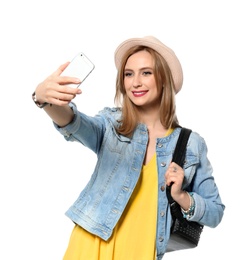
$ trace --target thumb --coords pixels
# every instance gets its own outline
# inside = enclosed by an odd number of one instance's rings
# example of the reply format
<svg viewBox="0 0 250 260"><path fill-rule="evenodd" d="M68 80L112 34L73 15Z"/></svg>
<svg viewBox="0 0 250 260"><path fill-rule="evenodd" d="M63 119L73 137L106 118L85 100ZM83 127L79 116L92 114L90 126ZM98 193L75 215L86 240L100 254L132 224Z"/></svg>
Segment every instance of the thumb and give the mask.
<svg viewBox="0 0 250 260"><path fill-rule="evenodd" d="M71 62L67 62L63 64L59 66L59 68L51 75L57 76L61 75L61 74L69 64Z"/></svg>

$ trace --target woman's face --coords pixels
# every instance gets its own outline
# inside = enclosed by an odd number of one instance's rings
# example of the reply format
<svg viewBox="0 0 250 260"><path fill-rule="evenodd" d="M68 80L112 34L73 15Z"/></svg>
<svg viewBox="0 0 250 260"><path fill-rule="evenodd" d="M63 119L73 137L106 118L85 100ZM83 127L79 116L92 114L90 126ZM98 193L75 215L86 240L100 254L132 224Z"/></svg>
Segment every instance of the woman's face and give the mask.
<svg viewBox="0 0 250 260"><path fill-rule="evenodd" d="M150 53L144 50L138 52L134 54L129 57L125 66L124 73L124 84L126 93L130 100L136 105L142 108L151 108L159 107L160 103L160 94L157 88L154 72L154 61Z"/></svg>

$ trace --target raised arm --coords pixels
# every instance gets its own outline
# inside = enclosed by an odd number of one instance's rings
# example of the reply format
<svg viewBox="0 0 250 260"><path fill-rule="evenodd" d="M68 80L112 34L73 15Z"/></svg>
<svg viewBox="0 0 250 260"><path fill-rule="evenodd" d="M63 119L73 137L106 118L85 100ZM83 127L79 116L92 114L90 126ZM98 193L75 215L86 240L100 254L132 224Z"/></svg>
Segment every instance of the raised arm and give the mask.
<svg viewBox="0 0 250 260"><path fill-rule="evenodd" d="M59 67L58 69L37 86L33 94L33 98L36 103L42 107L51 118L58 126L62 127L70 123L73 119L74 114L72 110L68 104L74 99L76 95L82 93L79 88L73 88L68 86L68 84L79 84L80 80L76 78L64 76L60 76L64 69L68 66L69 62L67 62ZM42 105L45 103L47 105Z"/></svg>

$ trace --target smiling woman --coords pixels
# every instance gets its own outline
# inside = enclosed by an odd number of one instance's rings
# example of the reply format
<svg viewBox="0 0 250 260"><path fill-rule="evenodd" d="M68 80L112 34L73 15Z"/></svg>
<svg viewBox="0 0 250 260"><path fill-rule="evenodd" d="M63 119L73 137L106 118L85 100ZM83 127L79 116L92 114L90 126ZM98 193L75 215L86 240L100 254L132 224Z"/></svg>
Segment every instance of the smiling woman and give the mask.
<svg viewBox="0 0 250 260"><path fill-rule="evenodd" d="M162 259L167 250L172 220L169 203L166 194L166 185L171 185L171 194L173 198L181 207L188 221L195 221L206 226L215 227L221 222L225 207L221 200L219 192L214 180L212 168L207 157L207 148L204 139L197 133L192 131L188 143L186 155L186 162L183 168L171 160L181 128L176 113L175 95L181 90L183 79L182 67L176 55L170 48L154 37L149 37L128 39L117 47L115 54L115 62L117 69L116 92L115 97L116 107L106 107L95 116L90 116L78 110L76 105L72 102L75 96L82 93L80 89L73 88L67 85L79 83L77 79L70 76L62 78L61 74L69 64L61 65L58 69L37 86L35 91L36 99L40 104L47 103L52 105L42 107L52 119L55 127L64 137L68 141L76 141L93 151L97 156L97 166L94 170L88 184L84 188L75 202L65 214L75 223L63 260L93 260Z"/></svg>
<svg viewBox="0 0 250 260"><path fill-rule="evenodd" d="M150 53L145 50L142 50L129 57L126 64L124 74L124 85L126 94L131 102L138 106L144 108L148 106L150 110L155 107L158 113L161 96L162 88L158 91L156 82L154 74L154 62L153 58ZM153 106L151 108L152 102L158 106Z"/></svg>

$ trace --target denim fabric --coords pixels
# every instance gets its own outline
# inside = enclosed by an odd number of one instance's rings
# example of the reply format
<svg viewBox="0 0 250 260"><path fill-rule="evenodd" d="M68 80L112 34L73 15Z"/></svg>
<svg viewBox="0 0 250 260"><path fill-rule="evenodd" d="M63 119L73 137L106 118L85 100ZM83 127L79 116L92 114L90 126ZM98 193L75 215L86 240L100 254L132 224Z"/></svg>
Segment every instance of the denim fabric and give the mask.
<svg viewBox="0 0 250 260"><path fill-rule="evenodd" d="M71 105L75 115L73 122L62 128L55 126L60 133L64 136L67 141L76 141L81 143L97 154L97 163L88 183L84 188L75 202L67 211L66 214L71 220L81 226L88 231L100 237L105 240L109 239L116 224L121 216L128 201L135 187L139 177L143 163L148 141L148 134L146 125L139 124L132 137L130 138L116 134L115 127L119 125L119 120L121 116L121 111L117 108L105 108L94 117L88 116L78 111L73 102ZM199 134L192 132L188 142L185 165L184 164L185 176L183 184L183 189L192 190L196 206L194 214L190 220L199 222L210 227L216 227L222 219L225 206L222 204L219 192L212 176L213 170L207 156L207 147L205 141ZM156 150L157 158L158 180L158 205L157 236L156 240L157 248L157 259L160 260L166 251L168 239L170 235L171 217L165 190L165 180L164 175L171 160L180 131L180 128L176 128L169 136L157 139ZM190 185L192 181L192 189Z"/></svg>

